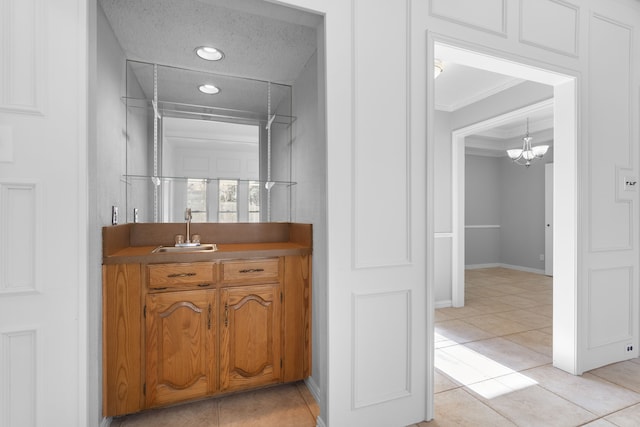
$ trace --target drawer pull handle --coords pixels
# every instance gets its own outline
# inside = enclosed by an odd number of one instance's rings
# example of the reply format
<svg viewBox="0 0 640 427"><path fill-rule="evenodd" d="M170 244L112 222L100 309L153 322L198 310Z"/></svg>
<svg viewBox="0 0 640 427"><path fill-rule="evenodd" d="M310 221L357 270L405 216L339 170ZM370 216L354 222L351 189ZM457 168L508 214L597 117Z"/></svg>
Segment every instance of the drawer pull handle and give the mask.
<svg viewBox="0 0 640 427"><path fill-rule="evenodd" d="M244 269L239 271L239 273L251 273L264 272L264 268L257 268L255 269Z"/></svg>
<svg viewBox="0 0 640 427"><path fill-rule="evenodd" d="M207 287L211 285L208 283L202 283L197 285L199 287Z"/></svg>
<svg viewBox="0 0 640 427"><path fill-rule="evenodd" d="M174 278L189 277L196 276L196 273L192 273L178 273L170 274L166 277L170 278Z"/></svg>
<svg viewBox="0 0 640 427"><path fill-rule="evenodd" d="M152 289L157 290L165 290L168 288L166 287L155 287Z"/></svg>

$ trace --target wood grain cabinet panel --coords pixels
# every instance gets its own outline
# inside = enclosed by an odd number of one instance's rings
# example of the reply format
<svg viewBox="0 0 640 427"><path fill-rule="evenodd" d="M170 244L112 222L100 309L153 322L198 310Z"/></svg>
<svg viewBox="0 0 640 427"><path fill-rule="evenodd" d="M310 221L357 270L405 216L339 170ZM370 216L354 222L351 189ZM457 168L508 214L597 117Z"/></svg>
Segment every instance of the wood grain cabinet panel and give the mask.
<svg viewBox="0 0 640 427"><path fill-rule="evenodd" d="M216 264L211 262L198 262L196 263L179 263L151 264L147 265L147 275L148 285L151 290L163 290L171 288L209 287L215 282Z"/></svg>
<svg viewBox="0 0 640 427"><path fill-rule="evenodd" d="M237 284L241 285L250 284L254 284L271 283L280 281L281 269L281 258L265 258L267 259L233 260L229 260L223 261L221 266L222 270L222 283L227 284Z"/></svg>
<svg viewBox="0 0 640 427"><path fill-rule="evenodd" d="M216 341L216 291L183 291L166 293L149 294L146 299L146 406L151 407L208 395L214 392L216 383L215 345Z"/></svg>
<svg viewBox="0 0 640 427"><path fill-rule="evenodd" d="M223 314L221 321L221 391L230 391L279 382L281 362L280 355L280 291L278 285L256 285L254 286L226 288L221 289L221 307Z"/></svg>
<svg viewBox="0 0 640 427"><path fill-rule="evenodd" d="M137 264L115 264L103 266L103 335L103 415L110 416L127 413L136 412L142 409L142 365L141 354L142 318L141 295L142 290L141 277L141 266Z"/></svg>

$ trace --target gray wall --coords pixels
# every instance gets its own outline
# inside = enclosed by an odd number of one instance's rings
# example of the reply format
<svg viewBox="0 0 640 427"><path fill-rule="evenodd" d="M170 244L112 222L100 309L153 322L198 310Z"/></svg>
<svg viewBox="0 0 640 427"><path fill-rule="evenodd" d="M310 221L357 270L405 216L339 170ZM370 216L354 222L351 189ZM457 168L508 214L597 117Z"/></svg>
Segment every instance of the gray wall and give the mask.
<svg viewBox="0 0 640 427"><path fill-rule="evenodd" d="M465 264L470 265L499 263L501 259L501 229L484 227L501 224L502 193L502 176L501 164L502 158L471 155L465 155Z"/></svg>
<svg viewBox="0 0 640 427"><path fill-rule="evenodd" d="M465 218L466 226L488 225L499 225L499 228L465 228L465 264L470 267L486 264L500 264L537 270L544 270L544 262L539 259L545 248L544 223L545 206L544 191L544 164L554 161L551 148L542 160L534 163L528 168L515 164L506 157L489 157L474 155L465 155Z"/></svg>
<svg viewBox="0 0 640 427"><path fill-rule="evenodd" d="M520 266L533 269L544 270L544 262L539 259L540 254L544 254L545 244L545 226L544 222L545 208L545 169L544 164L552 161L552 152L548 152L541 161L535 162L528 168L516 165L507 158L501 158L501 231L500 235L501 257L501 263L509 265Z"/></svg>
<svg viewBox="0 0 640 427"><path fill-rule="evenodd" d="M451 162L452 151L451 144L451 120L452 114L447 112L435 111L435 127L434 131L435 141L434 147L435 151L435 157L442 160L435 163L434 168L435 179L434 190L434 202L435 208L434 227L435 234L434 245L435 266L434 273L434 293L436 302L450 302L452 298L451 279L451 267L452 241L451 237L452 229L452 199Z"/></svg>

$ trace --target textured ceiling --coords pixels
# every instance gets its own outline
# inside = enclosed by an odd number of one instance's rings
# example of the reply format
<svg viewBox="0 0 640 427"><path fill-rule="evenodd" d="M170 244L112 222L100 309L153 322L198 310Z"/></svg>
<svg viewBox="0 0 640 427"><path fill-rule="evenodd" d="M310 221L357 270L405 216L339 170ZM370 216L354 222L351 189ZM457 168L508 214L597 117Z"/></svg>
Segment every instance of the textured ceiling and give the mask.
<svg viewBox="0 0 640 427"><path fill-rule="evenodd" d="M161 104L161 115L230 121L228 115L235 116L229 109L250 113L237 113L244 118L264 120L268 109L268 92L266 82L293 84L317 48L316 28L323 23L321 16L259 0L98 0L127 59L166 66L158 68L158 99L165 102L216 108L216 114L173 114L174 105ZM146 99L153 99L154 85L152 67L133 62L129 68L128 79L135 78ZM289 86L271 85L271 113L280 105L279 114L290 115L290 104L291 94ZM205 45L216 47L225 53L222 61L204 61L195 54L195 48ZM217 95L204 95L196 89L204 83L217 85L222 91Z"/></svg>
<svg viewBox="0 0 640 427"><path fill-rule="evenodd" d="M263 1L251 0L134 0L100 0L101 5L122 48L129 59L179 67L283 83L292 84L316 49L316 26L323 21L321 17L305 12ZM226 56L222 61L214 62L205 61L195 56L194 49L203 45L210 45L221 49Z"/></svg>

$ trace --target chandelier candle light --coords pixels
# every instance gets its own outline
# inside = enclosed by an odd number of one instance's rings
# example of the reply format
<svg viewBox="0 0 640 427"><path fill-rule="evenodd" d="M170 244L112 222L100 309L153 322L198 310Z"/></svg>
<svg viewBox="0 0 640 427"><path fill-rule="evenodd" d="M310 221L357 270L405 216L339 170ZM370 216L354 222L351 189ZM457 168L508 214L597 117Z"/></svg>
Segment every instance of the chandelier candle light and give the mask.
<svg viewBox="0 0 640 427"><path fill-rule="evenodd" d="M526 134L523 138L523 144L521 149L511 149L507 150L507 155L516 163L528 167L530 166L532 161L542 158L547 151L549 147L548 145L541 145L533 147L530 145L533 138L529 136L529 118L527 118L526 127Z"/></svg>

